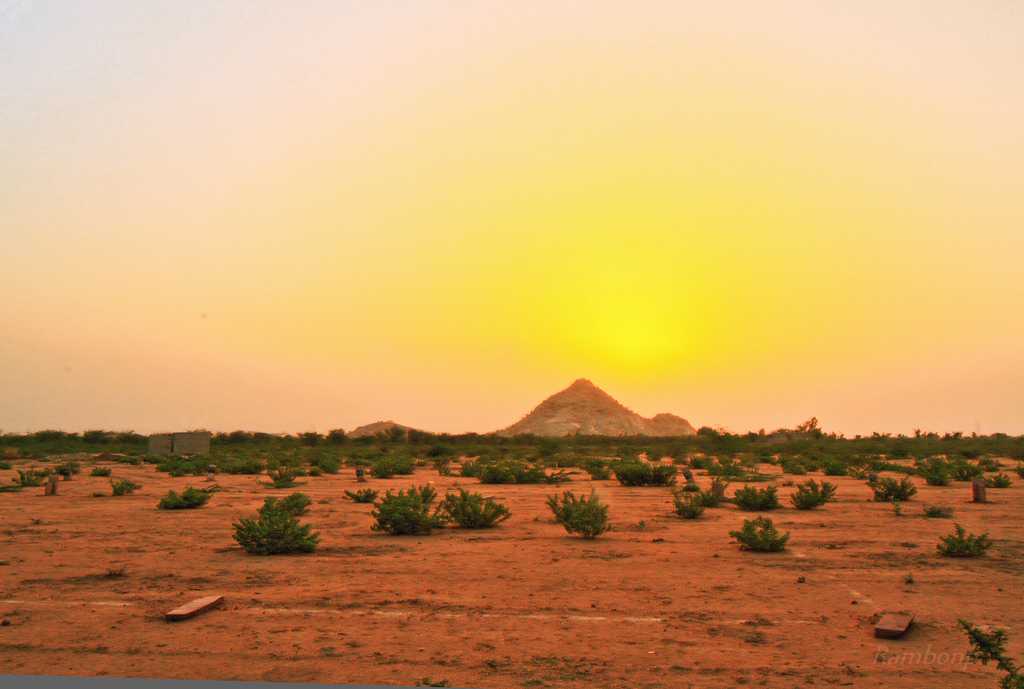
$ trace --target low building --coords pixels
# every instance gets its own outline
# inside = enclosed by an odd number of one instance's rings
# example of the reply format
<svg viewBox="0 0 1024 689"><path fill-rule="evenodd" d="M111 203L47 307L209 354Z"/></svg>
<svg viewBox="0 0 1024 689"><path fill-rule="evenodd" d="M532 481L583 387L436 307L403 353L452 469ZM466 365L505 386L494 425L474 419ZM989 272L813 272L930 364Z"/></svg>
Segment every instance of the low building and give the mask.
<svg viewBox="0 0 1024 689"><path fill-rule="evenodd" d="M209 454L212 434L206 431L187 432L156 434L150 435L148 439L148 455L202 455Z"/></svg>

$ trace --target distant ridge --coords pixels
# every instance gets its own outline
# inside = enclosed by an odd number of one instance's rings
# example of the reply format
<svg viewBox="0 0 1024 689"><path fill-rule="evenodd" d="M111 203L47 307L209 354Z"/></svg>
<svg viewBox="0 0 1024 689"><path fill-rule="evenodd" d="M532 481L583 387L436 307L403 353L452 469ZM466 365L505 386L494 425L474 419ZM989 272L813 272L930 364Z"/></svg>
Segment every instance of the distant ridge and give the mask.
<svg viewBox="0 0 1024 689"><path fill-rule="evenodd" d="M378 421L358 427L347 433L347 437L354 438L373 436L389 432L396 427L407 432L416 429L388 420L390 421Z"/></svg>
<svg viewBox="0 0 1024 689"><path fill-rule="evenodd" d="M697 432L688 421L672 414L662 413L650 418L643 417L627 408L588 380L582 378L575 381L567 388L547 398L525 417L515 424L496 433L500 435L529 434L554 437L580 434L587 435L624 436L628 435L663 436L693 435Z"/></svg>

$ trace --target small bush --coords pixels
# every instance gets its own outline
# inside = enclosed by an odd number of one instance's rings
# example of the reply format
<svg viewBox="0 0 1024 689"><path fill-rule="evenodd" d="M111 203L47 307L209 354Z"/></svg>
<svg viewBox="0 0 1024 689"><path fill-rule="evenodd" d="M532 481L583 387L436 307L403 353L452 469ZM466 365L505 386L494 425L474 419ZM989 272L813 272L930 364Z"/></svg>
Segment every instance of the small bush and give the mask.
<svg viewBox="0 0 1024 689"><path fill-rule="evenodd" d="M179 494L172 490L158 502L158 508L167 510L180 509L196 509L207 503L212 496L208 491L187 487Z"/></svg>
<svg viewBox="0 0 1024 689"><path fill-rule="evenodd" d="M312 464L310 475L314 475L312 469L319 469L321 472L329 474L336 474L340 471L341 465L341 460L338 456L325 454L316 457Z"/></svg>
<svg viewBox="0 0 1024 689"><path fill-rule="evenodd" d="M375 508L371 514L375 521L371 528L376 531L383 531L392 535L429 535L433 529L443 526L445 520L431 509L437 493L430 485L420 487L413 487L394 493L390 490L375 504Z"/></svg>
<svg viewBox="0 0 1024 689"><path fill-rule="evenodd" d="M12 480L20 487L37 487L41 485L49 474L49 472L32 468L27 470L17 470L18 476Z"/></svg>
<svg viewBox="0 0 1024 689"><path fill-rule="evenodd" d="M707 508L712 508L719 507L725 500L725 492L730 483L721 478L715 477L712 481L707 491L699 491L699 495L702 505Z"/></svg>
<svg viewBox="0 0 1024 689"><path fill-rule="evenodd" d="M837 489L834 484L824 481L820 484L812 479L798 485L796 490L789 498L796 509L807 510L816 508L833 500Z"/></svg>
<svg viewBox="0 0 1024 689"><path fill-rule="evenodd" d="M988 488L1000 489L1009 487L1013 484L1010 476L1005 473L1001 472L993 476L989 476L985 478L985 483Z"/></svg>
<svg viewBox="0 0 1024 689"><path fill-rule="evenodd" d="M378 498L378 491L366 488L368 489L361 489L354 492L346 490L345 495L346 497L356 503L372 503Z"/></svg>
<svg viewBox="0 0 1024 689"><path fill-rule="evenodd" d="M808 471L805 465L801 461L794 458L788 458L781 460L780 464L784 474L799 475L806 475Z"/></svg>
<svg viewBox="0 0 1024 689"><path fill-rule="evenodd" d="M874 501L879 502L903 502L908 500L917 493L917 489L909 477L903 477L899 480L888 478L874 478L867 483L874 493Z"/></svg>
<svg viewBox="0 0 1024 689"><path fill-rule="evenodd" d="M846 464L837 459L828 459L823 462L823 471L826 476L844 476L848 474L848 469Z"/></svg>
<svg viewBox="0 0 1024 689"><path fill-rule="evenodd" d="M268 473L271 480L271 486L278 489L291 488L297 485L295 479L298 475L297 470L293 467L286 465L280 465L270 469Z"/></svg>
<svg viewBox="0 0 1024 689"><path fill-rule="evenodd" d="M90 476L99 477L107 477L111 476L111 469L108 467L104 467L96 466L90 471Z"/></svg>
<svg viewBox="0 0 1024 689"><path fill-rule="evenodd" d="M126 479L122 479L120 480L112 480L111 483L113 496L121 496L130 494L142 486Z"/></svg>
<svg viewBox="0 0 1024 689"><path fill-rule="evenodd" d="M923 515L927 518L952 518L954 511L952 507L942 506L929 506L925 505L923 509Z"/></svg>
<svg viewBox="0 0 1024 689"><path fill-rule="evenodd" d="M440 476L451 476L451 471L452 457L448 456L435 456L430 460L433 466Z"/></svg>
<svg viewBox="0 0 1024 689"><path fill-rule="evenodd" d="M953 478L958 481L970 481L983 474L982 468L963 459L959 459L950 463L950 470Z"/></svg>
<svg viewBox="0 0 1024 689"><path fill-rule="evenodd" d="M255 519L243 518L234 524L234 538L248 553L262 555L272 555L315 551L320 536L313 532L310 525L300 524L296 516L284 509L274 506L268 507L266 502Z"/></svg>
<svg viewBox="0 0 1024 689"><path fill-rule="evenodd" d="M390 478L396 475L412 475L414 472L414 463L411 457L388 456L380 459L373 463L371 470L372 475L376 478L383 479Z"/></svg>
<svg viewBox="0 0 1024 689"><path fill-rule="evenodd" d="M511 516L508 508L492 499L477 493L472 493L460 488L457 493L449 493L440 504L440 512L448 520L455 522L459 527L473 529L491 528Z"/></svg>
<svg viewBox="0 0 1024 689"><path fill-rule="evenodd" d="M267 510L282 510L296 517L301 516L306 513L312 502L308 495L300 492L296 492L284 498L267 497L264 501L264 505L260 508L261 512Z"/></svg>
<svg viewBox="0 0 1024 689"><path fill-rule="evenodd" d="M568 533L577 534L587 539L593 539L609 530L608 507L602 503L596 493L591 493L589 497L578 497L571 491L565 491L561 496L555 495L549 497L547 503L557 522L563 526Z"/></svg>
<svg viewBox="0 0 1024 689"><path fill-rule="evenodd" d="M789 538L789 533L780 534L774 526L772 520L764 517L759 517L752 520L744 520L741 530L731 531L730 535L740 544L741 549L759 552L778 552L784 550Z"/></svg>
<svg viewBox="0 0 1024 689"><path fill-rule="evenodd" d="M70 460L67 460L56 467L55 472L66 479L70 479L74 474L78 474L81 470L78 462Z"/></svg>
<svg viewBox="0 0 1024 689"><path fill-rule="evenodd" d="M922 476L928 485L935 486L948 486L952 479L952 471L948 463L943 459L936 457L931 457L919 463L917 470L918 475Z"/></svg>
<svg viewBox="0 0 1024 689"><path fill-rule="evenodd" d="M630 487L647 486L669 486L675 484L677 469L674 465L652 464L640 461L617 461L613 468L617 479L621 485Z"/></svg>
<svg viewBox="0 0 1024 689"><path fill-rule="evenodd" d="M481 484L536 484L548 482L548 477L543 467L528 464L524 462L506 460L502 461L484 464L479 469L479 477Z"/></svg>
<svg viewBox="0 0 1024 689"><path fill-rule="evenodd" d="M742 510L747 511L764 511L776 509L780 506L777 493L777 488L772 486L759 489L753 486L746 486L735 491L733 498L734 503Z"/></svg>
<svg viewBox="0 0 1024 689"><path fill-rule="evenodd" d="M590 476L591 480L609 480L611 477L611 470L607 463L599 460L592 460L585 463L583 467Z"/></svg>
<svg viewBox="0 0 1024 689"><path fill-rule="evenodd" d="M942 537L936 548L941 555L948 557L960 557L965 558L982 556L992 545L987 533L979 535L966 533L962 526L955 524L954 532L949 535Z"/></svg>
<svg viewBox="0 0 1024 689"><path fill-rule="evenodd" d="M674 508L677 515L685 519L696 519L704 512L705 506L699 493L680 491L673 493Z"/></svg>

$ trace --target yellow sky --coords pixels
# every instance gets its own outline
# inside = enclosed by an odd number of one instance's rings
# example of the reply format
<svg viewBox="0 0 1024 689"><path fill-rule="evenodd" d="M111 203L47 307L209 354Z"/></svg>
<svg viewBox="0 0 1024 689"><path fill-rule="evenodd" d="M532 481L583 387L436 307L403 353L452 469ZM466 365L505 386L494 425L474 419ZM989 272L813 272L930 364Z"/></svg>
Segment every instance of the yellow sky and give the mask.
<svg viewBox="0 0 1024 689"><path fill-rule="evenodd" d="M1024 12L1018 3L859 3L843 9L796 1L761 7L752 3L465 3L313 3L295 10L272 3L219 3L211 8L111 2L89 11L67 6L12 5L0 19L0 142L0 221L6 246L0 312L7 333L0 347L0 429L70 428L327 430L387 418L436 431L493 431L578 377L588 377L640 413L677 412L694 422L742 430L791 425L816 414L827 429L852 433L913 428L1024 432L1021 261L1024 256L1024 90L1020 89Z"/></svg>

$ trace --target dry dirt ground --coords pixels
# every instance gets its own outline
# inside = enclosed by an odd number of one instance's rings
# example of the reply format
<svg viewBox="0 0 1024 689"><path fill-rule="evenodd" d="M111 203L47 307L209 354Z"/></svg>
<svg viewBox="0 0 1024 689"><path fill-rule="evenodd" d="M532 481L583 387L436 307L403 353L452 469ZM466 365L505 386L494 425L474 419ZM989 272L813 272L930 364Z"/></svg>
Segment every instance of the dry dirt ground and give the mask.
<svg viewBox="0 0 1024 689"><path fill-rule="evenodd" d="M254 513L264 496L288 494L261 485L262 476L217 476L222 491L199 510L159 511L155 503L168 489L207 485L204 478L172 478L152 468L99 462L144 486L132 496L92 498L94 491L110 492L108 478L90 477L88 460L81 474L59 484L59 495L45 498L41 486L0 496L0 674L55 674L398 684L445 680L455 687L849 687L996 687L996 671L963 662L967 639L957 627L957 617L1010 629L1013 655L1024 652L1024 480L1005 490L990 490L991 505L971 505L968 484L931 488L918 479L919 493L898 518L890 505L873 503L863 481L838 477L838 502L808 513L788 508L789 486L780 489L786 507L772 514L777 526L792 533L789 551L775 555L741 552L727 534L749 516L731 505L707 511L698 521L675 518L668 489L629 488L576 475L570 488L598 491L609 505L615 531L591 542L568 536L551 519L544 502L551 486L478 486L476 480L439 476L431 469L418 469L416 476L370 481L371 488L395 488L433 480L439 489L459 483L498 497L510 507L513 517L492 531L443 530L427 537L392 537L371 532L370 506L346 501L342 491L357 487L350 469L339 475L303 479L314 504L305 519L319 529L322 545L314 555L249 556L232 541L232 520ZM989 531L996 544L981 560L939 558L934 545L954 522L921 517L922 504L951 505L968 531ZM872 617L884 610L911 610L919 621L904 639L891 641L873 639ZM223 608L184 622L165 623L162 613L193 598L218 593L227 597ZM1 471L0 482L9 483L14 471Z"/></svg>

